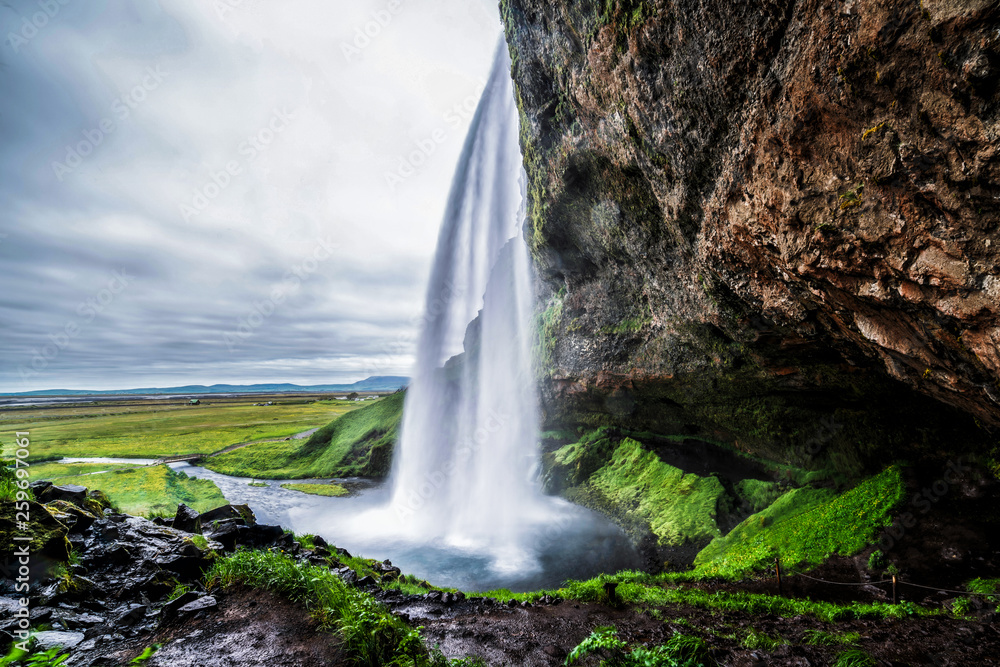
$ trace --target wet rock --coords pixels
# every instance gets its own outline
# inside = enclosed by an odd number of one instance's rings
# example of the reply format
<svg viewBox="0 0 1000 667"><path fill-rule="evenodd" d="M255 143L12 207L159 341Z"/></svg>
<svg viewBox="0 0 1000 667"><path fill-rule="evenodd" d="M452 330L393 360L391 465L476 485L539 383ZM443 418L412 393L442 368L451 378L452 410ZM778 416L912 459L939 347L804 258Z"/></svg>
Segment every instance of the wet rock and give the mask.
<svg viewBox="0 0 1000 667"><path fill-rule="evenodd" d="M345 583L349 585L355 585L358 581L358 577L355 571L350 568L344 567L337 571L338 575L341 579Z"/></svg>
<svg viewBox="0 0 1000 667"><path fill-rule="evenodd" d="M443 597L443 593L440 591L431 591L423 596L423 599L432 602L438 602L442 601Z"/></svg>
<svg viewBox="0 0 1000 667"><path fill-rule="evenodd" d="M44 488L36 497L41 503L48 503L59 500L65 501L77 505L82 505L87 497L87 491L86 487L75 485L66 485L58 486L52 485Z"/></svg>
<svg viewBox="0 0 1000 667"><path fill-rule="evenodd" d="M30 542L22 542L21 545L28 545L29 552L33 555L31 576L35 578L43 576L45 568L44 562L66 562L69 557L69 544L66 526L55 518L43 505L29 500L27 506L32 539ZM24 532L13 502L0 503L0 568L7 566L6 571L17 571L8 567L8 562L13 564L14 554L15 536Z"/></svg>
<svg viewBox="0 0 1000 667"><path fill-rule="evenodd" d="M249 506L244 504L238 505L229 504L205 512L200 515L203 528L205 528L208 524L229 519L235 519L241 521L244 525L251 526L256 524L256 518Z"/></svg>
<svg viewBox="0 0 1000 667"><path fill-rule="evenodd" d="M55 647L61 647L69 649L75 647L84 641L84 634L79 632L43 631L45 632L39 632L34 635L38 648L45 650Z"/></svg>
<svg viewBox="0 0 1000 667"><path fill-rule="evenodd" d="M313 544L317 547L328 548L329 545L326 540L322 537L317 535L313 539Z"/></svg>
<svg viewBox="0 0 1000 667"><path fill-rule="evenodd" d="M200 515L193 509L183 503L178 505L175 516L172 523L172 527L189 533L202 534L202 521Z"/></svg>
<svg viewBox="0 0 1000 667"><path fill-rule="evenodd" d="M148 610L147 606L135 603L131 603L128 608L120 612L115 619L115 623L118 627L133 625L144 618Z"/></svg>
<svg viewBox="0 0 1000 667"><path fill-rule="evenodd" d="M202 556L189 556L176 553L170 553L165 555L157 557L154 562L157 566L175 573L183 579L195 579L201 576L203 570L207 568L209 564L206 558Z"/></svg>
<svg viewBox="0 0 1000 667"><path fill-rule="evenodd" d="M285 534L281 526L256 524L247 528L246 537L246 544L250 546L263 547L273 546L285 539ZM288 540L291 541L290 534Z"/></svg>
<svg viewBox="0 0 1000 667"><path fill-rule="evenodd" d="M507 605L508 607L513 608L518 606L518 603L516 599L512 598L508 600Z"/></svg>
<svg viewBox="0 0 1000 667"><path fill-rule="evenodd" d="M373 577L369 576L365 576L357 580L356 585L359 588L373 587L377 586L377 582Z"/></svg>
<svg viewBox="0 0 1000 667"><path fill-rule="evenodd" d="M206 595L188 603L176 609L178 614L189 614L216 608L218 605L216 598L212 596Z"/></svg>
<svg viewBox="0 0 1000 667"><path fill-rule="evenodd" d="M164 618L169 618L177 615L178 610L186 605L199 599L203 595L193 591L187 591L171 601L165 604L162 608L162 614Z"/></svg>
<svg viewBox="0 0 1000 667"><path fill-rule="evenodd" d="M239 519L231 519L233 518L214 521L210 524L203 524L203 530L208 530L204 534L211 540L219 543L225 551L234 551L237 544L246 544L249 540L249 528Z"/></svg>

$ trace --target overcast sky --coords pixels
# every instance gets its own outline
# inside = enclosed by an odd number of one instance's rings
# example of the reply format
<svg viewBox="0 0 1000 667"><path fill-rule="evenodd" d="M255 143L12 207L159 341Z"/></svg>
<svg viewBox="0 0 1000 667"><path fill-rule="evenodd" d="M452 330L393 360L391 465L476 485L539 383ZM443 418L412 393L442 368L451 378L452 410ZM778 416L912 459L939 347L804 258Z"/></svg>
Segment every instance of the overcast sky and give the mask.
<svg viewBox="0 0 1000 667"><path fill-rule="evenodd" d="M274 382L327 383L409 372L436 236L455 163L490 64L501 26L493 0L0 0L0 202L0 393L54 388L106 389L187 384Z"/></svg>

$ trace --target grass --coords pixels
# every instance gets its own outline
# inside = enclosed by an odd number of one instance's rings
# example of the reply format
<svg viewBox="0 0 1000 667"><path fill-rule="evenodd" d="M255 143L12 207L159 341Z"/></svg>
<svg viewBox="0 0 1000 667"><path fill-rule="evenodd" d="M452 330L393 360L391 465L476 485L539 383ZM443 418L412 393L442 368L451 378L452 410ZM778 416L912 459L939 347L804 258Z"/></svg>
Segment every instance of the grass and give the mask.
<svg viewBox="0 0 1000 667"><path fill-rule="evenodd" d="M315 495L335 497L341 497L349 494L348 490L342 486L331 483L327 484L319 483L288 483L280 485L283 488Z"/></svg>
<svg viewBox="0 0 1000 667"><path fill-rule="evenodd" d="M741 642L741 645L745 648L751 650L756 650L773 651L783 644L787 642L780 637L774 637L751 628Z"/></svg>
<svg viewBox="0 0 1000 667"><path fill-rule="evenodd" d="M647 522L661 545L681 545L687 542L715 538L721 535L715 519L719 498L725 494L725 489L717 478L686 474L681 470L662 462L655 453L645 450L638 441L626 437L616 448L610 461L590 477L589 486L615 506Z"/></svg>
<svg viewBox="0 0 1000 667"><path fill-rule="evenodd" d="M813 628L805 629L803 637L804 643L812 645L828 646L832 646L848 644L854 644L860 640L860 634L856 632L834 633Z"/></svg>
<svg viewBox="0 0 1000 667"><path fill-rule="evenodd" d="M269 438L282 438L325 424L335 417L355 409L359 404L346 401L324 401L306 402L301 399L278 399L273 406L253 406L260 398L248 397L239 401L193 406L155 401L126 406L102 405L46 410L3 410L0 415L5 431L30 431L32 460L41 460L59 457L124 457L147 458L195 453L211 453L233 444ZM14 444L6 442L3 453L8 455Z"/></svg>
<svg viewBox="0 0 1000 667"><path fill-rule="evenodd" d="M611 581L617 584L615 595L620 603L654 607L672 605L689 606L713 611L741 613L749 615L771 615L787 618L803 615L811 616L823 621L834 622L856 619L878 619L899 618L932 614L930 610L910 604L893 605L879 602L842 604L743 592L710 591L694 586L676 584L684 575L668 573L654 575L638 571L623 571L612 575L605 574L585 581L569 580L559 589L517 593L504 589L469 594L470 597L492 597L500 600L535 601L547 594L569 600L608 603L603 585Z"/></svg>
<svg viewBox="0 0 1000 667"><path fill-rule="evenodd" d="M320 626L339 634L348 663L354 665L430 665L430 659L418 632L405 624L368 594L348 586L327 568L297 563L285 555L267 551L240 551L216 562L206 576L208 588L244 584L272 591L307 607Z"/></svg>
<svg viewBox="0 0 1000 667"><path fill-rule="evenodd" d="M836 657L833 667L875 667L879 664L863 650L857 648L853 648L842 652Z"/></svg>
<svg viewBox="0 0 1000 667"><path fill-rule="evenodd" d="M251 445L208 459L204 466L219 473L237 476L277 479L294 479L364 475L369 476L382 476L388 473L391 451L396 439L404 400L404 392L399 392L344 415L323 427L305 441L266 442Z"/></svg>
<svg viewBox="0 0 1000 667"><path fill-rule="evenodd" d="M30 470L32 480L49 480L62 477L85 475L113 470L134 468L135 464L105 463L71 463L67 464L48 462L46 463L38 463L31 465Z"/></svg>
<svg viewBox="0 0 1000 667"><path fill-rule="evenodd" d="M115 505L123 512L136 515L172 515L179 503L184 503L201 513L228 503L216 484L210 480L192 478L163 465L119 470L99 475L82 475L58 477L51 480L56 484L74 484L102 490Z"/></svg>
<svg viewBox="0 0 1000 667"><path fill-rule="evenodd" d="M597 653L605 657L600 664L609 667L705 667L716 664L710 655L708 646L699 638L678 633L669 639L665 644L649 648L644 646L630 647L617 636L617 631L612 627L600 627L595 630L568 654L565 665L575 665L581 658Z"/></svg>
<svg viewBox="0 0 1000 667"><path fill-rule="evenodd" d="M818 565L833 555L852 555L860 551L873 540L881 527L891 524L891 512L903 499L906 490L899 469L893 465L878 475L864 481L856 487L839 495L823 490L803 488L787 492L768 508L746 519L726 536L717 538L697 555L694 576L736 579L770 567L775 557L779 557L787 569Z"/></svg>

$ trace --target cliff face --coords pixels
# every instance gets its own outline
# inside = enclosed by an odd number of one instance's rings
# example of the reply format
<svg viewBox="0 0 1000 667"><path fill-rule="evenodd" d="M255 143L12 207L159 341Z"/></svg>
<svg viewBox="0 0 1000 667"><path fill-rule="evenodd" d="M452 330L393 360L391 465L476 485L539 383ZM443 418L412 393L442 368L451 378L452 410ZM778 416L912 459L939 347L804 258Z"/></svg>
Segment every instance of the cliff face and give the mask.
<svg viewBox="0 0 1000 667"><path fill-rule="evenodd" d="M546 417L551 427L615 424L661 432L712 433L758 451L786 457L815 443L855 465L871 464L889 448L931 447L943 429L955 442L988 442L986 431L1000 426L1000 103L1000 7L986 0L756 0L563 1L501 0L522 124L522 146L529 178L529 239L539 270L545 310L540 315Z"/></svg>

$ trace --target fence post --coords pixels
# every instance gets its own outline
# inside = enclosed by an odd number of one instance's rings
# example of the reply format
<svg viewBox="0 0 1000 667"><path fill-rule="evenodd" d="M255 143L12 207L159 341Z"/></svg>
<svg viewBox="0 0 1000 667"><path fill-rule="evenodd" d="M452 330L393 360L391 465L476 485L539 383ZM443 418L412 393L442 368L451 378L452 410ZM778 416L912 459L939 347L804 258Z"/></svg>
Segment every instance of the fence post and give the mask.
<svg viewBox="0 0 1000 667"><path fill-rule="evenodd" d="M778 595L783 596L782 585L781 568L779 558L775 556L775 570L777 583L777 587Z"/></svg>
<svg viewBox="0 0 1000 667"><path fill-rule="evenodd" d="M892 604L898 604L897 587L897 578L896 574L892 574Z"/></svg>

